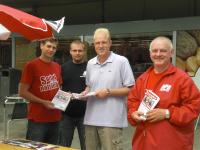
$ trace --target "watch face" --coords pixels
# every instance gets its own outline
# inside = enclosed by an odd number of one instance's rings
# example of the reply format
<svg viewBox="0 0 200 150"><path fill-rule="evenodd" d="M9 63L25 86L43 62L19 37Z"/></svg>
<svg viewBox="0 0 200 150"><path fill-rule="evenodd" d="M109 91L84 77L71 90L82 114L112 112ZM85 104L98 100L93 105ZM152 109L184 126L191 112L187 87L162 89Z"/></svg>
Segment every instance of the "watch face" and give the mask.
<svg viewBox="0 0 200 150"><path fill-rule="evenodd" d="M165 116L168 120L170 117L170 115L169 110L166 110L165 115Z"/></svg>
<svg viewBox="0 0 200 150"><path fill-rule="evenodd" d="M105 89L108 91L105 93L110 94L110 89Z"/></svg>

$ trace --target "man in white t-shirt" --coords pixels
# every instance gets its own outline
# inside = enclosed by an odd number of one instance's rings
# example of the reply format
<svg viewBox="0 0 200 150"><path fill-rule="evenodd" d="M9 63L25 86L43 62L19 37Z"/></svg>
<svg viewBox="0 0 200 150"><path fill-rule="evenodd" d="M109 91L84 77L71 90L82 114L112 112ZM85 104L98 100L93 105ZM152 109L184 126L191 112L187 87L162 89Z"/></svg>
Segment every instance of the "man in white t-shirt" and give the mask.
<svg viewBox="0 0 200 150"><path fill-rule="evenodd" d="M122 149L122 129L128 125L127 120L126 97L129 91L129 88L134 85L135 81L133 75L130 65L127 59L123 56L118 55L109 50L112 43L110 35L109 30L104 28L100 28L95 31L93 39L95 49L97 56L90 60L87 65L86 76L86 84L87 86L83 94L87 94L89 92L95 92L97 96L89 97L87 103L86 111L84 121L86 133L86 150L95 150L99 148L103 148L105 150L113 150Z"/></svg>

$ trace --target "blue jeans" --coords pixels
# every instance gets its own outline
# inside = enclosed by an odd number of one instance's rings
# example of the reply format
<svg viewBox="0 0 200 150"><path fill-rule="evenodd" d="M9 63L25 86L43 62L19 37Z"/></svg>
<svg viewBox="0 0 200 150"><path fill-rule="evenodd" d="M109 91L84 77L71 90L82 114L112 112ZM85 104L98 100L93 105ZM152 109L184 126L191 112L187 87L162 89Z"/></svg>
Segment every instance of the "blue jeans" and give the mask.
<svg viewBox="0 0 200 150"><path fill-rule="evenodd" d="M63 114L62 119L60 122L59 128L59 132L58 145L70 147L72 143L74 132L75 128L77 127L79 137L81 148L81 150L86 150L85 145L85 128L83 124L83 117L81 118L76 118L65 115L64 116Z"/></svg>
<svg viewBox="0 0 200 150"><path fill-rule="evenodd" d="M52 144L57 144L58 136L58 131L59 123L57 122L47 122L49 123L43 122L35 122L31 120L28 120L28 127L26 137L27 140L30 140L42 142Z"/></svg>

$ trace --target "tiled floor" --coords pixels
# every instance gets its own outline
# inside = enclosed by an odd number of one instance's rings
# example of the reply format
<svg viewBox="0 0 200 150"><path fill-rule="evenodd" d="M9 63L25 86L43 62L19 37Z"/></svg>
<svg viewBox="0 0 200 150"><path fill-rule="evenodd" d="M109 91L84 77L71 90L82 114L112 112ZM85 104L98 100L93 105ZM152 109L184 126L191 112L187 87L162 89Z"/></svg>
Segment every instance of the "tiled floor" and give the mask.
<svg viewBox="0 0 200 150"><path fill-rule="evenodd" d="M27 122L24 120L22 121L12 122L10 125L10 138L24 138L25 136L26 130L26 126ZM131 140L134 130L130 125L129 127L125 129L123 134L124 150L131 150ZM194 150L200 150L200 122L199 125L196 131L195 132L195 137ZM0 108L0 139L3 139L4 132L3 125L3 108L1 103ZM72 145L73 148L80 148L79 143L77 132L76 130L74 137L74 139Z"/></svg>

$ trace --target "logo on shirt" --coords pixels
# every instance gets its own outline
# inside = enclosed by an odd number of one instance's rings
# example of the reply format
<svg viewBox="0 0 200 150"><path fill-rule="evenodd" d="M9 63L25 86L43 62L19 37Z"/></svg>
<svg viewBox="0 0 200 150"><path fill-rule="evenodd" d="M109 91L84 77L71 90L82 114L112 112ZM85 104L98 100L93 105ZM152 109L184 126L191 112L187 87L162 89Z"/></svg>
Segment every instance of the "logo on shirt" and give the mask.
<svg viewBox="0 0 200 150"><path fill-rule="evenodd" d="M171 88L171 85L167 84L163 84L161 88L160 87L160 91L162 91L169 92Z"/></svg>
<svg viewBox="0 0 200 150"><path fill-rule="evenodd" d="M81 77L85 78L86 76L86 71L84 71L82 75L79 77Z"/></svg>
<svg viewBox="0 0 200 150"><path fill-rule="evenodd" d="M40 79L41 84L40 88L40 92L48 91L59 88L59 84L57 78L55 74L51 74L46 76L41 76Z"/></svg>

